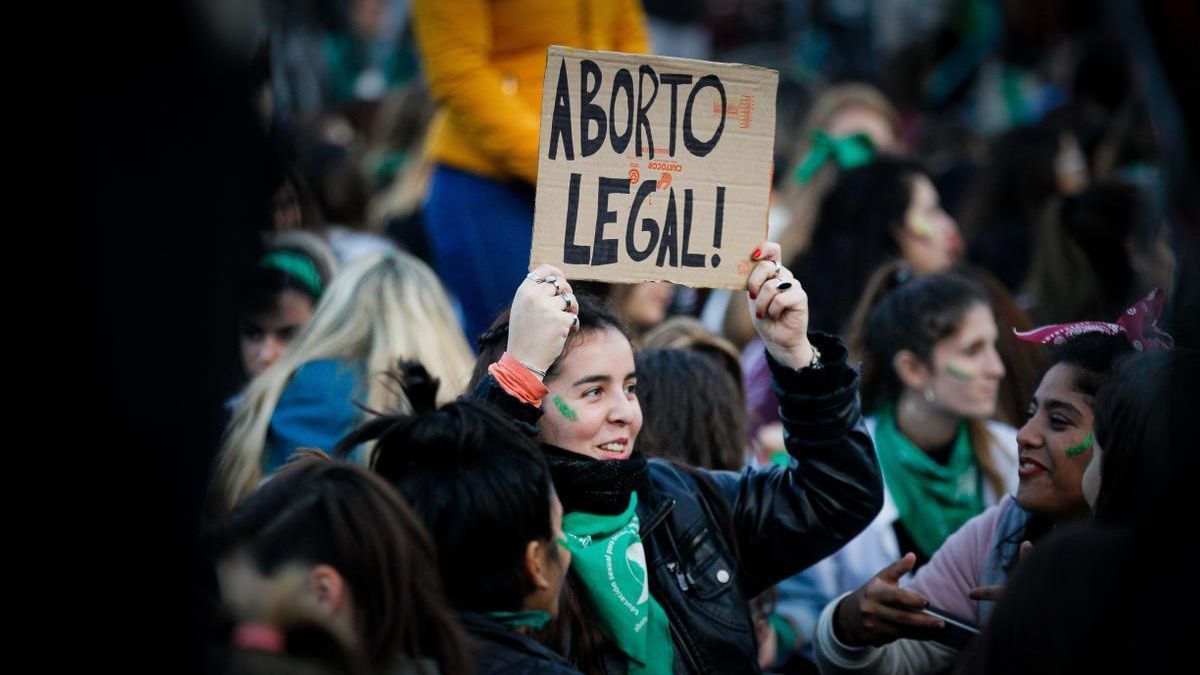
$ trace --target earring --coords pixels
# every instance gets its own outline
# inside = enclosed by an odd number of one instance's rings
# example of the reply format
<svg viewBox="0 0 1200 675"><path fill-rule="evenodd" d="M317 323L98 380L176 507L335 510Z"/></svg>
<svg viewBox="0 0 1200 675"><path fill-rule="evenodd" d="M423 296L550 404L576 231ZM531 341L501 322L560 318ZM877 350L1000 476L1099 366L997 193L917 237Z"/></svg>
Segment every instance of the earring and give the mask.
<svg viewBox="0 0 1200 675"><path fill-rule="evenodd" d="M930 404L935 403L935 396L932 388L926 388L923 393L925 401Z"/></svg>

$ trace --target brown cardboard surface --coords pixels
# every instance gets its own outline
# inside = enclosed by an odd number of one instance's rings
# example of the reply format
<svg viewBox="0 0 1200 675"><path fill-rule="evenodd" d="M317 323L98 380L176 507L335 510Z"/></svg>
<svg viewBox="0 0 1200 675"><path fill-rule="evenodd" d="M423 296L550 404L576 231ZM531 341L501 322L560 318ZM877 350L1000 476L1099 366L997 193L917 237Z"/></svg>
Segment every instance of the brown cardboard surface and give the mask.
<svg viewBox="0 0 1200 675"><path fill-rule="evenodd" d="M668 281L697 287L742 288L750 268L750 254L766 237L774 138L777 72L760 67L635 54L592 51L552 46L548 50L544 85L534 228L529 270L546 261L561 267L569 278L617 282Z"/></svg>

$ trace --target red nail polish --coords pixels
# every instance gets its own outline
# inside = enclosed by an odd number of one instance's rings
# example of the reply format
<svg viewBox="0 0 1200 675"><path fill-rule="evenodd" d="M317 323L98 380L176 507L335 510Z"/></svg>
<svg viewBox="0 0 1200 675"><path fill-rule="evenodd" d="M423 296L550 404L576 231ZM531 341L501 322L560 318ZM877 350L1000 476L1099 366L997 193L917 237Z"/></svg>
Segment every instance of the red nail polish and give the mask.
<svg viewBox="0 0 1200 675"><path fill-rule="evenodd" d="M761 319L763 318L763 314L760 312L756 312L756 318Z"/></svg>
<svg viewBox="0 0 1200 675"><path fill-rule="evenodd" d="M753 252L751 256L753 260L757 260L761 257L762 253L761 248L756 248Z"/></svg>
<svg viewBox="0 0 1200 675"><path fill-rule="evenodd" d="M751 292L749 292L749 296L751 300L752 300L756 299L757 295L755 293Z"/></svg>

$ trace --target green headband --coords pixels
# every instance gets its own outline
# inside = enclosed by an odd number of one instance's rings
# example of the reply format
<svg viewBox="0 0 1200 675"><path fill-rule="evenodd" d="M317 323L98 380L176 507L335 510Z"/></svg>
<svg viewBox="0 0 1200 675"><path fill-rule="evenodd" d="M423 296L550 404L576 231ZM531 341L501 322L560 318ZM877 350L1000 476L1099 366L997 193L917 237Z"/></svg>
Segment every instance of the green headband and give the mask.
<svg viewBox="0 0 1200 675"><path fill-rule="evenodd" d="M861 132L842 137L834 137L821 130L815 130L809 134L812 142L810 149L795 171L794 179L801 184L807 184L831 157L841 169L850 169L869 164L875 156L875 150L872 141L866 134Z"/></svg>
<svg viewBox="0 0 1200 675"><path fill-rule="evenodd" d="M287 250L279 250L267 254L259 261L259 267L276 269L281 271L300 282L314 297L319 298L323 291L323 285L316 264L307 256L299 252Z"/></svg>

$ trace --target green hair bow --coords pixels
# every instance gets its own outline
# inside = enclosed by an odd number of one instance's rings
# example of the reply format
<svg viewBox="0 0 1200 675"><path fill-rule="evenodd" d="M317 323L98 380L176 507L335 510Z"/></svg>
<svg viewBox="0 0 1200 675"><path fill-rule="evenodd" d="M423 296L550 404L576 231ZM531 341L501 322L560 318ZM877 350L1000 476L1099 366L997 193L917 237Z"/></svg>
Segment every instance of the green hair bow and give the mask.
<svg viewBox="0 0 1200 675"><path fill-rule="evenodd" d="M850 169L869 164L875 156L875 148L869 136L861 132L841 137L834 137L821 130L810 132L811 148L797 168L794 175L795 180L801 184L807 184L831 157L841 169Z"/></svg>

